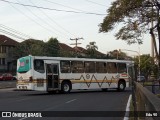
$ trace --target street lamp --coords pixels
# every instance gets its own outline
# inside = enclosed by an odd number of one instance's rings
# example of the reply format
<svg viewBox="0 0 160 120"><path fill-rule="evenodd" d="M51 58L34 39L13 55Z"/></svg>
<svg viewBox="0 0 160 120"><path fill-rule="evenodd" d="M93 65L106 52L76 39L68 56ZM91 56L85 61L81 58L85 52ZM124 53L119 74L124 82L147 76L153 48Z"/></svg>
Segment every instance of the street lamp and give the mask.
<svg viewBox="0 0 160 120"><path fill-rule="evenodd" d="M134 52L138 54L139 63L138 68L139 66L139 77L141 73L140 68L140 62L141 64L140 57L140 48L138 53L138 51L137 51L125 49L118 49L121 51L127 51Z"/></svg>

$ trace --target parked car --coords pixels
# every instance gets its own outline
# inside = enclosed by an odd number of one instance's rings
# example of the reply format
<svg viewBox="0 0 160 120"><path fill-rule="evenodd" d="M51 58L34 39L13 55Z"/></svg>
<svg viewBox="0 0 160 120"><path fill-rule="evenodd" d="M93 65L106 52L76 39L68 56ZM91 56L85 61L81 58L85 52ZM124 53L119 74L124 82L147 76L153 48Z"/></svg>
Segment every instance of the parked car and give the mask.
<svg viewBox="0 0 160 120"><path fill-rule="evenodd" d="M0 80L4 80L2 81L9 80L15 80L17 79L13 76L11 76L13 75L9 73L5 73L0 76Z"/></svg>
<svg viewBox="0 0 160 120"><path fill-rule="evenodd" d="M143 76L137 76L137 81L145 81L145 77Z"/></svg>

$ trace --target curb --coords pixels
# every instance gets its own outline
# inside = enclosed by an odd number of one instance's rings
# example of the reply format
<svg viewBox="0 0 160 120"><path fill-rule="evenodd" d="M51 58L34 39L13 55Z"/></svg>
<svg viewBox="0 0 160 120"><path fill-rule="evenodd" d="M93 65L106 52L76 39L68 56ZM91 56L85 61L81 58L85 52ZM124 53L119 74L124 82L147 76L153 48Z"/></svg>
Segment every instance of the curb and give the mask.
<svg viewBox="0 0 160 120"><path fill-rule="evenodd" d="M5 82L0 82L0 89L15 88L16 88L16 82L14 80L13 82L7 81L3 81Z"/></svg>
<svg viewBox="0 0 160 120"><path fill-rule="evenodd" d="M128 100L126 108L126 112L123 120L129 120L129 116L128 112L130 111L130 105L132 97L132 95L130 93Z"/></svg>
<svg viewBox="0 0 160 120"><path fill-rule="evenodd" d="M0 89L12 88L16 88L12 86L6 86L4 87L0 87Z"/></svg>

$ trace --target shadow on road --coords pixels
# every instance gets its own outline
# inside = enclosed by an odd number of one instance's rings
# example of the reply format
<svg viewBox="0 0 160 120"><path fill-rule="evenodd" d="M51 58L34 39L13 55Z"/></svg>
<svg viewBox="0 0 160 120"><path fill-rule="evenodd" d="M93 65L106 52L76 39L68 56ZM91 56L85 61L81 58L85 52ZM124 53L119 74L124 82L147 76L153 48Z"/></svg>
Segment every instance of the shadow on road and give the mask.
<svg viewBox="0 0 160 120"><path fill-rule="evenodd" d="M120 92L115 89L110 89L106 91L98 90L74 90L69 93L65 93L57 92L56 91L52 93L43 92L39 91L25 90L15 90L13 91L24 92L24 96L52 96L50 95L54 96L52 95L56 96L55 95L57 96L62 95L66 95L81 94L91 94L95 93L93 94L98 93L106 94L109 93L107 94L116 93L131 93L131 89L128 89L122 92Z"/></svg>

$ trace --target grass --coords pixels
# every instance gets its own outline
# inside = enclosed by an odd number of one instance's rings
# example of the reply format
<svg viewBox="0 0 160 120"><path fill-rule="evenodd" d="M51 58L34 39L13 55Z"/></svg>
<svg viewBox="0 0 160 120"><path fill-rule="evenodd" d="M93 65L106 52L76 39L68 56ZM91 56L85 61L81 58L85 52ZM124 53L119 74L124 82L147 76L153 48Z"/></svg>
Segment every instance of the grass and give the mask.
<svg viewBox="0 0 160 120"><path fill-rule="evenodd" d="M156 94L156 96L160 98L160 94Z"/></svg>
<svg viewBox="0 0 160 120"><path fill-rule="evenodd" d="M143 84L145 85L143 86L151 85L154 83L152 82L147 82L149 81L142 83Z"/></svg>

